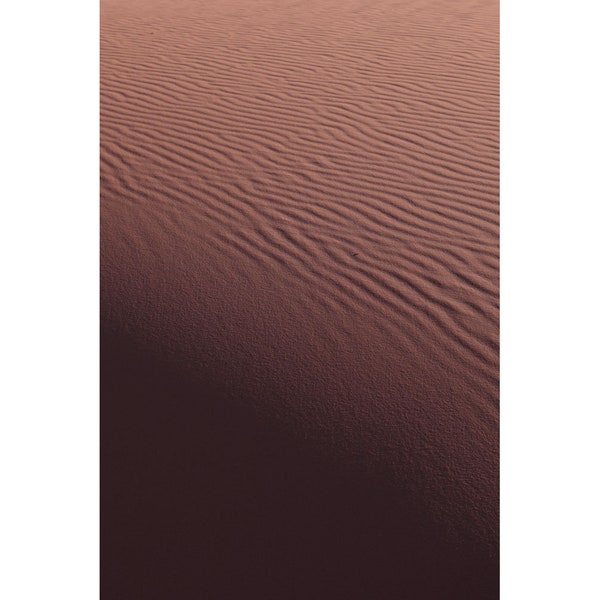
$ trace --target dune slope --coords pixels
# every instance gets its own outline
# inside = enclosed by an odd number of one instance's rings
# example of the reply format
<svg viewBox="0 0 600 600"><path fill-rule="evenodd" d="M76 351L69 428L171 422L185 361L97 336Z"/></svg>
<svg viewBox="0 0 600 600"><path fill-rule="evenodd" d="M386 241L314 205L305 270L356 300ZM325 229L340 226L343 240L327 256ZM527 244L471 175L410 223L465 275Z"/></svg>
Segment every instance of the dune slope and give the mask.
<svg viewBox="0 0 600 600"><path fill-rule="evenodd" d="M493 0L224 0L101 0L101 292L102 582L104 598L488 599L498 595L498 5Z"/></svg>

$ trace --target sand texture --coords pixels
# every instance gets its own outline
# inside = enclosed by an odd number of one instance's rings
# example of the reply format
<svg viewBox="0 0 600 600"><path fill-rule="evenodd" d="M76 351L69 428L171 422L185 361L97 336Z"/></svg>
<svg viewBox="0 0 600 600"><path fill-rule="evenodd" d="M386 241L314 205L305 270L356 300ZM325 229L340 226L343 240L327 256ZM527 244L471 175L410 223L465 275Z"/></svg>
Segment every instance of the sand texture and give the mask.
<svg viewBox="0 0 600 600"><path fill-rule="evenodd" d="M101 286L102 592L104 600L302 600L484 600L498 597L498 4L492 0L101 0Z"/></svg>

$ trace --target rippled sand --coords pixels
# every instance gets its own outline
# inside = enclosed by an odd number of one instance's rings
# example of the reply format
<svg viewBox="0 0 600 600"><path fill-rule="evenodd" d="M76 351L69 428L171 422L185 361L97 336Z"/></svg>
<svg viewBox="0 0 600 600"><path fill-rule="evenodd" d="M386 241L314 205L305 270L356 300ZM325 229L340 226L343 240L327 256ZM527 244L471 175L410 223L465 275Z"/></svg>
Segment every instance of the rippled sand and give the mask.
<svg viewBox="0 0 600 600"><path fill-rule="evenodd" d="M219 0L101 0L102 436L102 574L104 598L175 599L485 599L498 597L498 7L493 0Z"/></svg>

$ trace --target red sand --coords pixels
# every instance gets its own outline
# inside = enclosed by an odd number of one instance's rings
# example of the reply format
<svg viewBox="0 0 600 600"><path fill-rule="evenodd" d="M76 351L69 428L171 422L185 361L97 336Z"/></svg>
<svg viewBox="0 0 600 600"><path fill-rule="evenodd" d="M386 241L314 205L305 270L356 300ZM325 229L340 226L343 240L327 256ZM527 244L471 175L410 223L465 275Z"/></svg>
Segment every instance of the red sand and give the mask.
<svg viewBox="0 0 600 600"><path fill-rule="evenodd" d="M496 0L218 0L101 0L102 580L104 599L365 599L485 599L498 597L498 10Z"/></svg>

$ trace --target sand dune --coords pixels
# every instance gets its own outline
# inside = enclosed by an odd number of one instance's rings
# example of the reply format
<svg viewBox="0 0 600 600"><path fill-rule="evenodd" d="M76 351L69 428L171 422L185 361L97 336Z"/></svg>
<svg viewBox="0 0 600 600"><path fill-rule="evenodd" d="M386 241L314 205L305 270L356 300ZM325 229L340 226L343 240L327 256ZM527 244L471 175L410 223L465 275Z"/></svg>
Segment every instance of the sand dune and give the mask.
<svg viewBox="0 0 600 600"><path fill-rule="evenodd" d="M493 0L219 0L101 0L102 435L102 577L104 598L411 598L498 598L498 5Z"/></svg>

